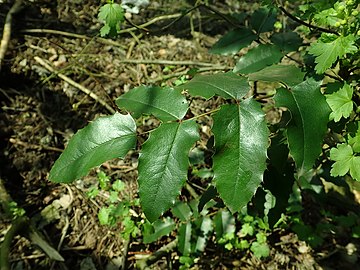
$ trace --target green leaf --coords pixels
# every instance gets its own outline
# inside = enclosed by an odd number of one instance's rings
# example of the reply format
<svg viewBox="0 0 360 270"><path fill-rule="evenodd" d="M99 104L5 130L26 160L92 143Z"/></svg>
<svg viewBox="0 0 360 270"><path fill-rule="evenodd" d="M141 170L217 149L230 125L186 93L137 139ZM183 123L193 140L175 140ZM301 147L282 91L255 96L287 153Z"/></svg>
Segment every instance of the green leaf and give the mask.
<svg viewBox="0 0 360 270"><path fill-rule="evenodd" d="M210 217L206 216L199 220L200 222L200 233L199 233L197 238L195 247L195 251L200 252L204 252L206 245L207 242L213 229L213 223Z"/></svg>
<svg viewBox="0 0 360 270"><path fill-rule="evenodd" d="M116 180L112 185L113 190L118 191L116 192L120 192L124 190L125 188L125 184L124 182L120 180Z"/></svg>
<svg viewBox="0 0 360 270"><path fill-rule="evenodd" d="M225 210L219 210L214 218L215 230L217 240L228 234L234 234L236 229L235 224L235 219L234 217L229 211Z"/></svg>
<svg viewBox="0 0 360 270"><path fill-rule="evenodd" d="M135 146L136 140L136 123L130 115L124 115L117 113L111 116L101 117L96 120L77 132L71 139L68 145L53 166L50 172L49 179L55 182L69 183L87 174L91 168L101 165L105 161L115 158L123 158L127 153L131 149Z"/></svg>
<svg viewBox="0 0 360 270"><path fill-rule="evenodd" d="M326 95L326 100L330 107L332 111L329 117L330 120L334 120L336 122L340 121L342 117L346 118L350 116L350 115L353 110L353 101L352 103L353 88L349 85L345 83L345 84L340 90L329 95Z"/></svg>
<svg viewBox="0 0 360 270"><path fill-rule="evenodd" d="M324 96L320 91L320 83L311 78L289 89L279 88L274 98L277 107L286 107L290 111L292 118L287 128L286 133L290 151L290 153L294 159L299 172L305 172L311 169L315 160L321 152L321 146L324 135L327 129L327 125L330 109L326 101Z"/></svg>
<svg viewBox="0 0 360 270"><path fill-rule="evenodd" d="M240 211L251 199L263 178L263 173L266 167L266 152L268 144L268 130L264 118L264 114L261 109L259 104L252 99L246 99L238 105L236 104L224 105L214 116L213 132L215 137L215 142L216 152L213 158L213 164L214 176L216 187L221 197L232 212Z"/></svg>
<svg viewBox="0 0 360 270"><path fill-rule="evenodd" d="M270 255L270 250L269 246L265 243L263 243L253 242L250 249L254 254L254 256L258 258L267 257Z"/></svg>
<svg viewBox="0 0 360 270"><path fill-rule="evenodd" d="M241 50L242 48L246 47L252 43L257 37L252 31L246 28L244 29L238 29L232 30L230 31L217 41L210 50L210 53L216 54L220 54L225 55L234 54Z"/></svg>
<svg viewBox="0 0 360 270"><path fill-rule="evenodd" d="M354 45L355 39L354 35L349 35L347 36L339 36L334 40L330 42L325 42L320 39L316 42L312 44L309 50L309 53L316 56L315 61L318 64L314 67L318 75L323 73L334 64L337 59L342 59L345 55L349 53L353 53L357 52L358 48Z"/></svg>
<svg viewBox="0 0 360 270"><path fill-rule="evenodd" d="M246 95L250 91L250 86L246 78L235 74L232 71L227 73L220 73L208 75L199 75L195 76L192 80L176 88L178 89L187 90L193 96L200 96L208 99L216 95L220 96L227 99L240 99Z"/></svg>
<svg viewBox="0 0 360 270"><path fill-rule="evenodd" d="M320 25L327 27L330 26L335 26L336 22L340 20L341 19L337 18L338 14L334 8L330 8L322 11L316 14L315 13L314 19L317 24Z"/></svg>
<svg viewBox="0 0 360 270"><path fill-rule="evenodd" d="M264 8L260 9L257 9L252 15L250 21L252 28L256 33L260 34L260 33L272 31L274 28L274 23L275 23L277 19L276 17L276 13L274 9L269 10Z"/></svg>
<svg viewBox="0 0 360 270"><path fill-rule="evenodd" d="M109 225L109 223L110 209L108 208L103 207L99 210L98 214L98 218L101 225Z"/></svg>
<svg viewBox="0 0 360 270"><path fill-rule="evenodd" d="M241 231L240 231L242 236L248 236L246 235L252 236L254 233L254 226L248 223L244 223L242 226Z"/></svg>
<svg viewBox="0 0 360 270"><path fill-rule="evenodd" d="M302 44L302 40L300 36L295 32L282 32L280 33L276 33L271 36L271 41L277 46L285 53L288 53L293 51L297 51Z"/></svg>
<svg viewBox="0 0 360 270"><path fill-rule="evenodd" d="M198 211L201 212L206 204L212 199L214 199L217 195L217 191L215 187L211 185L210 185L207 190L203 193L199 201L198 207Z"/></svg>
<svg viewBox="0 0 360 270"><path fill-rule="evenodd" d="M190 148L199 138L196 121L185 121L181 122L165 123L161 125L151 133L149 138L145 143L140 154L138 167L139 175L138 181L139 183L139 193L143 210L147 218L152 222L157 219L160 215L174 204L177 196L187 177L187 172L189 164L188 156Z"/></svg>
<svg viewBox="0 0 360 270"><path fill-rule="evenodd" d="M332 165L331 174L333 176L343 176L349 172L350 172L350 174L355 180L360 181L360 156L354 156L352 147L350 145L344 144L339 144L335 149L335 147L330 150L330 158L336 162Z"/></svg>
<svg viewBox="0 0 360 270"><path fill-rule="evenodd" d="M349 133L348 140L349 145L351 145L354 152L359 153L360 153L360 122L358 122L358 129L354 136L351 136Z"/></svg>
<svg viewBox="0 0 360 270"><path fill-rule="evenodd" d="M167 219L161 220L157 220L152 224L146 223L144 224L143 239L143 243L146 244L151 243L170 233L175 229L176 225L174 221L169 217L165 218Z"/></svg>
<svg viewBox="0 0 360 270"><path fill-rule="evenodd" d="M260 45L252 49L247 53L243 56L239 60L234 69L233 72L237 72L245 74L253 73L273 64L277 63L282 59L283 55L279 49L275 45L270 45L260 44Z"/></svg>
<svg viewBox="0 0 360 270"><path fill-rule="evenodd" d="M101 21L105 24L101 30L100 29L101 36L106 36L104 35L110 34L110 36L115 36L120 28L119 24L124 21L124 12L121 6L121 5L114 3L108 3L101 7L99 11L98 18Z"/></svg>
<svg viewBox="0 0 360 270"><path fill-rule="evenodd" d="M191 233L192 229L191 226L191 222L187 222L187 223L181 225L178 232L178 248L182 255L186 256L190 254L191 252Z"/></svg>
<svg viewBox="0 0 360 270"><path fill-rule="evenodd" d="M287 84L288 86L295 85L303 81L304 75L304 74L300 69L295 66L289 65L273 65L262 69L262 70L248 75L249 80L254 81L278 82L281 82Z"/></svg>
<svg viewBox="0 0 360 270"><path fill-rule="evenodd" d="M178 202L172 209L172 213L178 218L182 221L188 221L192 214L192 212L190 208L187 203L182 202Z"/></svg>
<svg viewBox="0 0 360 270"><path fill-rule="evenodd" d="M141 86L131 90L117 99L116 103L119 108L124 108L129 111L133 112L134 117L137 118L142 114L151 114L163 121L169 121L173 120L182 119L185 115L188 108L188 104L185 97L177 91L173 89L168 87L164 88L153 86Z"/></svg>

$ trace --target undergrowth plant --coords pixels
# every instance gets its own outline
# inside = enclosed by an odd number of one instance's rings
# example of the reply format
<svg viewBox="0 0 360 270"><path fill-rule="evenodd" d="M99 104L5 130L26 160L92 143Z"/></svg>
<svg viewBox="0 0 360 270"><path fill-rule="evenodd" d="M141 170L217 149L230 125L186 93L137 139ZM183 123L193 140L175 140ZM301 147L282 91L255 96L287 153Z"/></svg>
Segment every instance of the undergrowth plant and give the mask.
<svg viewBox="0 0 360 270"><path fill-rule="evenodd" d="M141 145L138 167L138 177L140 204L147 219L141 223L144 242L149 243L176 229L183 266L187 267L193 263L193 254L203 251L210 234L214 231L218 244L223 244L226 249L250 249L259 257L266 257L269 253L266 237L268 230L276 225L288 205L288 199L293 190L315 189L312 180L321 178L330 181L336 178L360 181L360 160L359 87L359 40L360 34L359 1L349 0L345 1L307 1L296 9L291 3L286 6L280 1L261 1L268 6L257 10L252 14L230 14L231 21L238 26L224 35L209 51L214 54L231 55L241 54L232 72L209 74L197 74L189 81L180 80L175 87L150 85L137 87L118 97L116 103L122 113L98 118L76 133L52 168L49 179L56 182L69 183L86 175L90 169L114 158L124 158L129 151L135 148L137 140L137 120L145 115L152 115L162 123L150 132L147 141ZM187 202L178 201L178 197L189 175L189 155L194 149L212 154L211 160L201 171L213 179L199 199ZM195 98L210 99L216 97L222 97L223 105L204 114L212 116L213 124L211 128L213 143L208 143L208 149L200 148L200 120L203 114L194 115L189 101ZM115 35L123 18L121 7L111 1L99 10L99 18L105 22L101 35ZM267 122L265 116L268 111L277 111L282 118L274 123ZM99 212L101 223L111 223L110 215L114 211L110 209ZM242 221L241 231L236 231L234 224L236 218ZM173 216L160 219L170 208ZM192 164L192 172L199 173L198 167ZM259 218L252 217L251 212L260 214ZM286 8L295 9L291 14Z"/></svg>

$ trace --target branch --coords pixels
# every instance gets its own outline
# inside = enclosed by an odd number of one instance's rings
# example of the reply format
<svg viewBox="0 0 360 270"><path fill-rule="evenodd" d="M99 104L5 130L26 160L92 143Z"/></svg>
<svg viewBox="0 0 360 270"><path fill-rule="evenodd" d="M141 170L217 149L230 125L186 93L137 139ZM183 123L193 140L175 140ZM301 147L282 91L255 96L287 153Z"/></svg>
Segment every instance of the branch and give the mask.
<svg viewBox="0 0 360 270"><path fill-rule="evenodd" d="M21 7L23 0L15 0L14 4L13 5L10 9L6 16L5 23L3 28L3 32L2 39L0 45L0 72L1 70L1 66L7 50L11 35L11 31L12 19L13 15L19 11Z"/></svg>
<svg viewBox="0 0 360 270"><path fill-rule="evenodd" d="M313 25L304 21L303 21L290 13L283 7L280 4L278 8L287 16L296 22L297 22L302 25L306 26L312 29L318 30L322 32L334 34L338 36L340 35L335 31L330 29L328 29Z"/></svg>
<svg viewBox="0 0 360 270"><path fill-rule="evenodd" d="M116 112L108 103L99 97L99 96L92 92L90 90L79 84L63 74L59 73L52 67L41 58L36 56L34 58L36 62L37 62L48 70L52 73L53 73L66 82L82 91L83 92L88 95L96 101L98 102L102 105L112 114Z"/></svg>

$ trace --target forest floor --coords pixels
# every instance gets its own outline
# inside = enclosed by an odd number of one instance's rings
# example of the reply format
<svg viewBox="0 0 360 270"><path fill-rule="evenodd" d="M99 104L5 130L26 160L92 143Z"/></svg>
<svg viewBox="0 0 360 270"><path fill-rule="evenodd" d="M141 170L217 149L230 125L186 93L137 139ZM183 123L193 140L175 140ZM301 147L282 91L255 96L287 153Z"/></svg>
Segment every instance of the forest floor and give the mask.
<svg viewBox="0 0 360 270"><path fill-rule="evenodd" d="M101 26L97 18L100 1L90 0L83 1L65 0L61 1L39 0L25 3L21 11L14 16L12 36L0 74L0 178L7 192L18 205L26 211L27 217L36 220L42 210L58 205L49 222L33 222L49 244L64 258L63 262L49 259L45 252L26 237L16 236L11 244L10 261L12 269L118 269L125 264L128 269L134 268L138 257L151 254L174 239L174 234L148 245L141 244L141 238L124 241L119 235L121 227L101 226L97 215L107 196L90 199L86 194L91 186L98 182L97 173L100 169L113 179L122 179L126 184L125 195L132 199L137 198L137 151L133 151L123 160L113 160L94 170L82 180L70 185L58 184L48 181L48 175L52 165L59 156L71 136L90 121L117 110L114 101L118 96L139 85L173 85L179 80L190 78L189 71L195 68L204 73L228 70L234 65L234 58L209 54L208 50L230 27L219 17L205 9L194 10L168 28L164 27L180 16L181 11L192 7L184 0L175 5L170 1L154 1L138 15L132 15L131 20L138 25L150 21L146 33L125 23L122 34L115 39L104 39L96 37ZM229 251L218 245L210 244L192 269L359 269L359 241L344 233L341 239L329 238L315 250L290 230L280 229L272 233L270 257L258 260L250 251ZM169 269L172 262L175 270L178 266L176 249L154 262L153 269ZM217 3L214 7L224 13L249 9L249 4L225 0L233 6ZM1 243L12 222L0 215L0 241ZM0 21L4 22L12 1L0 1ZM156 123L150 118L143 123L141 132L145 132ZM212 101L201 101L198 106L205 106L211 109Z"/></svg>

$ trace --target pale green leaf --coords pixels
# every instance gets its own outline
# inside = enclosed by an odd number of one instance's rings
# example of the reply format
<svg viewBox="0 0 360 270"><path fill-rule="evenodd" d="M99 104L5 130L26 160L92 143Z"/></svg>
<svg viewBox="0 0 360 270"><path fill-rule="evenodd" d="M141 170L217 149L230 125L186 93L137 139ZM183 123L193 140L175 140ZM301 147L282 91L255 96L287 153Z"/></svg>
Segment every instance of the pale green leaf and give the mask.
<svg viewBox="0 0 360 270"><path fill-rule="evenodd" d="M283 56L280 50L274 45L269 45L262 44L248 51L245 55L240 58L233 71L238 72L244 74L252 73L260 70L266 67L279 62Z"/></svg>
<svg viewBox="0 0 360 270"><path fill-rule="evenodd" d="M145 143L140 154L138 167L139 175L138 181L139 183L139 193L143 210L147 218L152 222L158 218L162 213L170 208L175 202L176 197L179 195L181 188L187 178L187 172L189 164L188 155L191 147L199 138L196 121L185 121L181 122L165 123L161 125L151 133L149 138Z"/></svg>
<svg viewBox="0 0 360 270"><path fill-rule="evenodd" d="M120 28L119 24L124 21L124 12L121 6L121 5L114 3L108 3L101 7L99 11L98 18L101 21L106 25L100 31L102 36L109 34L111 35L109 36L115 36Z"/></svg>
<svg viewBox="0 0 360 270"><path fill-rule="evenodd" d="M49 179L55 182L69 183L87 174L91 168L101 165L105 161L115 158L123 158L127 153L131 149L135 146L136 140L136 123L130 115L124 115L117 113L111 116L101 117L96 120L77 132L71 139L68 145L53 166L50 172Z"/></svg>
<svg viewBox="0 0 360 270"><path fill-rule="evenodd" d="M258 258L267 257L270 255L270 250L269 246L265 243L253 242L250 248L250 249L254 254L254 256Z"/></svg>
<svg viewBox="0 0 360 270"><path fill-rule="evenodd" d="M315 160L321 152L321 147L324 135L327 130L327 125L330 109L326 101L324 96L320 91L320 83L311 78L295 86L291 89L286 89L284 88L278 89L274 98L277 107L285 107L290 111L292 118L286 130L286 134L290 151L290 153L294 159L299 172L305 172L312 168Z"/></svg>
<svg viewBox="0 0 360 270"><path fill-rule="evenodd" d="M360 124L358 121L358 129L354 136L352 136L349 134L348 142L352 147L354 152L359 153L360 153Z"/></svg>
<svg viewBox="0 0 360 270"><path fill-rule="evenodd" d="M127 110L132 112L135 118L139 117L142 114L151 114L163 121L168 121L180 119L184 117L186 113L188 108L188 104L185 97L177 91L172 88L167 87L163 88L155 86L141 86L131 90L118 98L116 101L117 106L120 108L124 108Z"/></svg>
<svg viewBox="0 0 360 270"><path fill-rule="evenodd" d="M331 174L333 176L343 176L349 172L350 172L350 174L355 180L360 181L360 156L354 156L353 150L351 146L347 144L339 144L335 149L335 147L330 150L330 158L336 162L332 165Z"/></svg>
<svg viewBox="0 0 360 270"><path fill-rule="evenodd" d="M200 233L196 235L198 236L196 241L195 250L195 251L200 252L204 252L206 245L207 242L213 229L213 223L211 218L207 216L205 216L201 219L198 219L200 223Z"/></svg>
<svg viewBox="0 0 360 270"><path fill-rule="evenodd" d="M220 73L208 75L199 75L195 76L192 80L182 85L177 87L177 89L187 90L193 96L200 96L208 99L216 95L220 96L227 99L240 99L246 95L250 91L250 86L246 78L235 74L232 72L227 73Z"/></svg>
<svg viewBox="0 0 360 270"><path fill-rule="evenodd" d="M349 85L345 83L345 84L340 90L329 95L326 95L326 100L330 107L332 111L329 117L330 120L334 120L336 122L340 121L342 117L346 118L350 116L350 115L353 110L353 104L352 100L353 90L352 86Z"/></svg>
<svg viewBox="0 0 360 270"><path fill-rule="evenodd" d="M316 56L315 61L317 63L315 67L317 73L319 74L323 73L328 69L335 63L337 59L342 59L346 54L350 53L354 53L358 51L357 47L355 45L355 39L354 35L349 35L347 36L339 36L334 40L330 42L324 42L321 38L316 42L312 44L309 50L309 53Z"/></svg>
<svg viewBox="0 0 360 270"><path fill-rule="evenodd" d="M178 218L182 221L186 221L191 217L192 213L192 212L190 208L187 203L182 202L178 202L172 209L172 213Z"/></svg>
<svg viewBox="0 0 360 270"><path fill-rule="evenodd" d="M245 29L240 29L232 30L230 31L217 41L210 50L211 53L218 54L226 55L230 54L234 54L241 50L242 48L246 47L252 43L257 37L250 29L244 28Z"/></svg>
<svg viewBox="0 0 360 270"><path fill-rule="evenodd" d="M225 105L213 116L214 122L213 131L215 138L215 142L216 152L213 158L213 167L215 184L220 196L232 212L240 211L251 199L262 180L264 171L266 167L266 154L268 143L268 130L264 118L264 114L259 104L252 99L246 99L238 105L236 104Z"/></svg>
<svg viewBox="0 0 360 270"><path fill-rule="evenodd" d="M316 14L315 13L314 19L317 24L326 27L331 26L335 26L336 22L340 20L339 19L337 16L338 14L334 8L331 8L323 10L322 11Z"/></svg>
<svg viewBox="0 0 360 270"><path fill-rule="evenodd" d="M300 69L295 66L291 65L274 65L267 67L257 72L249 74L248 76L249 80L254 81L278 82L281 82L287 84L288 86L295 85L303 81L304 75L304 74Z"/></svg>
<svg viewBox="0 0 360 270"><path fill-rule="evenodd" d="M166 218L162 220L157 220L152 224L146 223L144 224L143 239L143 243L146 244L151 243L170 233L175 229L176 225L174 221L174 220L169 217Z"/></svg>
<svg viewBox="0 0 360 270"><path fill-rule="evenodd" d="M235 224L235 219L234 217L229 211L225 210L219 210L214 218L215 231L217 240L228 234L234 234L236 229Z"/></svg>
<svg viewBox="0 0 360 270"><path fill-rule="evenodd" d="M186 256L190 254L191 252L191 235L192 229L191 222L187 222L187 223L181 225L178 232L178 248L182 255Z"/></svg>

